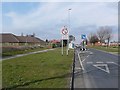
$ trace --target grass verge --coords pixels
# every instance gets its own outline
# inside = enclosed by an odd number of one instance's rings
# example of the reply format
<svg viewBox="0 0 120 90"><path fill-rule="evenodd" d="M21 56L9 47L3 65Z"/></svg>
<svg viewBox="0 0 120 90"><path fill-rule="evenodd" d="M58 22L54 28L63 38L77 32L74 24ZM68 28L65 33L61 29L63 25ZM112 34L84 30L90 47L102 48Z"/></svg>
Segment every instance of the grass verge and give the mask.
<svg viewBox="0 0 120 90"><path fill-rule="evenodd" d="M105 51L116 54L120 54L119 50L117 49L120 47L116 47L110 46L111 47L98 46L88 46L88 48L95 48L96 49Z"/></svg>
<svg viewBox="0 0 120 90"><path fill-rule="evenodd" d="M2 89L2 62L0 60L0 89Z"/></svg>
<svg viewBox="0 0 120 90"><path fill-rule="evenodd" d="M2 76L3 82L3 88L67 88L69 83L69 80L71 69L73 54L73 50L70 51L68 56L64 55L64 56L61 55L61 51L60 48L58 48L53 51L49 51L47 52L34 54L21 57L12 59L6 60L2 62L2 72L3 78Z"/></svg>
<svg viewBox="0 0 120 90"><path fill-rule="evenodd" d="M35 49L31 49L19 50L13 50L5 52L2 53L2 57L13 56L19 54L25 54L26 53L38 51L46 49L47 48L33 48Z"/></svg>

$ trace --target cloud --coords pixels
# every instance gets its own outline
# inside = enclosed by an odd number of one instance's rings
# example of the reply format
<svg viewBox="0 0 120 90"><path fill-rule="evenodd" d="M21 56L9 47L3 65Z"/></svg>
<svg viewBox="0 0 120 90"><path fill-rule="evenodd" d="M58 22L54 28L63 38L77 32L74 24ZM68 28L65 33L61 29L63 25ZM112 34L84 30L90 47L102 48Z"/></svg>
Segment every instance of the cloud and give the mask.
<svg viewBox="0 0 120 90"><path fill-rule="evenodd" d="M2 2L34 2L32 1L37 2L119 2L119 0L2 0Z"/></svg>
<svg viewBox="0 0 120 90"><path fill-rule="evenodd" d="M65 25L69 26L68 25L68 9L71 8L73 9L70 12L70 23L71 29L70 34L74 34L76 36L80 36L79 34L83 33L87 33L93 31L95 31L98 26L102 26L106 25L113 26L117 26L117 19L118 12L116 9L112 9L113 5L113 3L94 3L90 2L84 3L86 2L77 3L73 2L75 3L66 2L60 3L52 2L54 3L40 3L38 7L34 9L34 8L28 12L24 14L25 13L21 13L21 14L11 10L10 12L4 13L3 12L4 17L4 19L3 17L5 24L4 22L3 28L4 32L13 32L18 34L19 33L23 32L28 33L32 33L34 32L42 38L47 38L51 39L55 38L59 39L61 37L60 32L61 27L62 27ZM5 18L9 18L10 20L10 25L5 26L7 22L6 22ZM114 3L114 7L117 6L117 3Z"/></svg>

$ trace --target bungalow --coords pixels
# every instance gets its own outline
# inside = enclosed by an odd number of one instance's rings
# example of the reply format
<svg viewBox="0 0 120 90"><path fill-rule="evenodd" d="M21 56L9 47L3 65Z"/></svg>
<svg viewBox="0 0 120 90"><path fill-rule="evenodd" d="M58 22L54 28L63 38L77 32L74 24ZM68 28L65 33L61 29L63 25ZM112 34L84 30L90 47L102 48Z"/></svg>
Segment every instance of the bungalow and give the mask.
<svg viewBox="0 0 120 90"><path fill-rule="evenodd" d="M36 37L32 36L17 36L13 34L9 33L3 33L5 34L0 34L0 36L2 39L1 38L0 42L2 45L3 46L15 46L28 45L45 45L45 42L42 40Z"/></svg>
<svg viewBox="0 0 120 90"><path fill-rule="evenodd" d="M0 38L2 38L0 41L0 43L4 46L19 45L19 41L15 35L8 33L6 34L0 34Z"/></svg>
<svg viewBox="0 0 120 90"><path fill-rule="evenodd" d="M19 45L45 45L45 42L42 40L36 37L26 36L17 36L17 38L19 41Z"/></svg>

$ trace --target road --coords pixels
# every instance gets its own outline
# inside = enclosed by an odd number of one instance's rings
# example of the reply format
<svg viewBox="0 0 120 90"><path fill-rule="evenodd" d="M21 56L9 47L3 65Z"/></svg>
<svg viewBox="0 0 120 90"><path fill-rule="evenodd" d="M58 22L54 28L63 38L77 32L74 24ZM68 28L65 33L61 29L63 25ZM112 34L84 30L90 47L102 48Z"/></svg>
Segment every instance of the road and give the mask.
<svg viewBox="0 0 120 90"><path fill-rule="evenodd" d="M90 49L86 51L80 51L78 47L75 51L75 64L74 81L74 88L114 88L118 88L118 67L120 67L120 65L118 65L118 57L119 56L108 53L104 52L94 49ZM113 90L115 89L111 89Z"/></svg>

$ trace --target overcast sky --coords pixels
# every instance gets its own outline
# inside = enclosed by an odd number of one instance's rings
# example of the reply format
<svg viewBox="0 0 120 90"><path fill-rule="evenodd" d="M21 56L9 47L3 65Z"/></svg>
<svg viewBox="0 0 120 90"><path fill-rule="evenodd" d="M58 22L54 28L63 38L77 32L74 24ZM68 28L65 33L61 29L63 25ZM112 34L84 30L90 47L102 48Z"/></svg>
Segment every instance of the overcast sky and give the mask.
<svg viewBox="0 0 120 90"><path fill-rule="evenodd" d="M68 27L69 25L68 20L69 22L68 14L68 10L69 8L73 9L70 11L70 28L69 32L76 37L76 42L80 43L81 34L86 34L87 36L92 32L96 32L99 27L102 26L109 26L112 28L113 32L113 36L112 40L117 40L118 36L118 3L116 2L71 2L2 2L2 25L3 31L1 32L8 33L12 33L16 35L21 35L22 32L24 35L29 34L35 33L37 37L38 37L45 40L46 39L50 40L51 39L61 39L60 29L65 25Z"/></svg>

